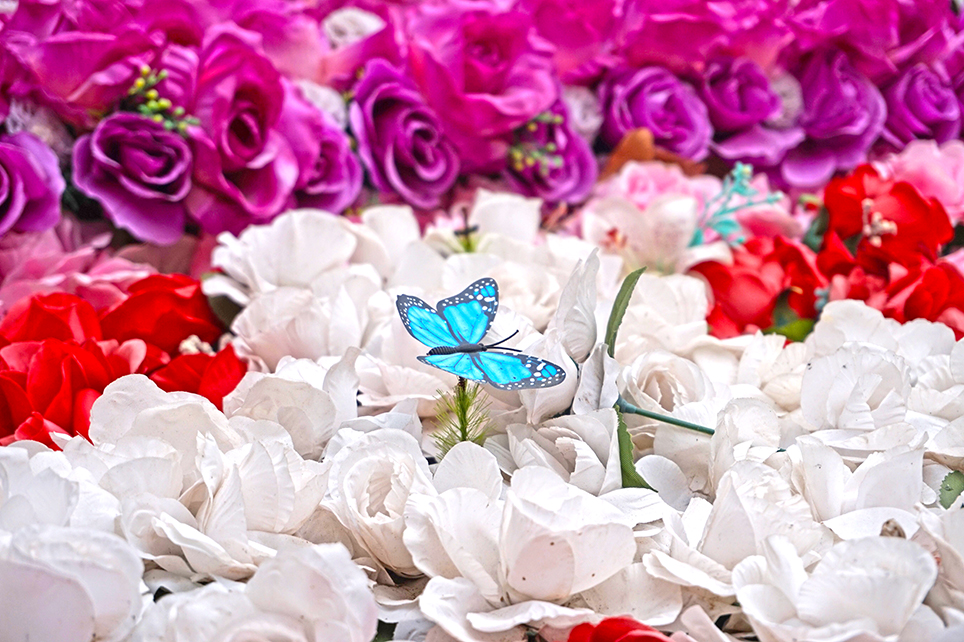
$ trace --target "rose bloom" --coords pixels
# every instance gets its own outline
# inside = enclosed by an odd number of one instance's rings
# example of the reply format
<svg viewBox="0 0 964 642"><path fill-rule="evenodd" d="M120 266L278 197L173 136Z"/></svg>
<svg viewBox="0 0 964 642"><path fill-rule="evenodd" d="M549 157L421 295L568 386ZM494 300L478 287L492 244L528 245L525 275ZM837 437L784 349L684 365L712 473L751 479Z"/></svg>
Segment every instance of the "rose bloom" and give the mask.
<svg viewBox="0 0 964 642"><path fill-rule="evenodd" d="M943 323L953 330L958 341L964 336L964 277L959 268L947 261L939 261L934 264L925 264L909 270L898 268L892 271L891 282L885 291L888 297L880 309L885 315L902 323L920 318ZM907 272L902 276L898 276L900 271Z"/></svg>
<svg viewBox="0 0 964 642"><path fill-rule="evenodd" d="M925 64L917 64L907 70L883 92L887 102L888 114L883 133L883 139L900 150L910 141L916 139L933 139L939 144L958 138L961 130L962 117L960 103L948 81Z"/></svg>
<svg viewBox="0 0 964 642"><path fill-rule="evenodd" d="M238 232L250 223L269 221L287 206L302 174L313 170L320 151L320 140L310 133L311 121L320 117L318 112L300 98L294 88L284 82L279 72L265 55L257 35L227 23L209 29L200 56L197 85L190 111L200 120L200 126L191 129L191 140L194 157L194 186L186 200L190 215L209 233Z"/></svg>
<svg viewBox="0 0 964 642"><path fill-rule="evenodd" d="M504 165L507 145L502 138L551 106L558 97L557 81L554 76L550 49L537 39L529 16L519 10L502 8L494 2L450 2L423 5L413 14L407 26L409 37L409 59L413 77L444 124L446 132L457 148L464 169L471 171L498 170Z"/></svg>
<svg viewBox="0 0 964 642"><path fill-rule="evenodd" d="M756 63L746 59L718 58L709 62L704 70L699 87L700 95L707 107L711 122L718 132L732 132L762 123L780 110L781 102L763 71Z"/></svg>
<svg viewBox="0 0 964 642"><path fill-rule="evenodd" d="M384 192L396 193L406 202L416 207L427 209L438 205L440 197L451 188L459 172L459 160L453 145L444 137L438 117L426 103L412 82L402 73L384 60L376 59L366 64L361 80L353 87L354 99L349 108L349 118L352 130L358 141L360 155L375 187Z"/></svg>
<svg viewBox="0 0 964 642"><path fill-rule="evenodd" d="M706 107L693 88L666 69L653 66L635 70L619 70L607 76L600 87L600 99L603 105L604 121L601 132L602 140L613 147L631 130L642 127L651 131L657 145L688 159L701 160L706 157L713 132Z"/></svg>
<svg viewBox="0 0 964 642"><path fill-rule="evenodd" d="M955 140L939 145L933 141L924 140L910 142L900 153L890 156L881 163L884 173L894 180L907 182L914 186L925 198L935 198L943 205L953 224L959 223L964 217L964 142Z"/></svg>
<svg viewBox="0 0 964 642"><path fill-rule="evenodd" d="M55 448L48 432L87 435L90 406L110 382L126 374L147 372L166 363L170 357L156 348L152 349L141 340L122 342L101 340L101 330L96 313L87 302L70 294L54 293L23 300L15 304L0 324L0 340L4 345L0 350L0 444L22 439L34 439Z"/></svg>
<svg viewBox="0 0 964 642"><path fill-rule="evenodd" d="M191 187L192 155L188 144L180 134L166 129L163 124L137 114L118 112L101 121L91 134L81 137L75 145L73 155L73 180L81 191L102 203L106 216L117 226L128 230L138 239L165 245L175 243L184 233L185 211L184 200Z"/></svg>
<svg viewBox="0 0 964 642"><path fill-rule="evenodd" d="M642 623L627 617L613 617L604 619L597 624L584 623L577 626L570 632L568 642L671 642L669 638L658 631Z"/></svg>
<svg viewBox="0 0 964 642"><path fill-rule="evenodd" d="M193 335L210 344L216 342L222 332L220 322L210 309L199 282L184 275L152 275L130 286L128 290L130 296L102 313L100 321L104 337L121 341L133 338L140 338L168 353L177 354L181 341Z"/></svg>
<svg viewBox="0 0 964 642"><path fill-rule="evenodd" d="M22 132L17 134L0 136L0 236L11 230L22 232L38 232L54 227L60 219L60 200L66 185L60 171L57 156L49 147L33 134Z"/></svg>
<svg viewBox="0 0 964 642"><path fill-rule="evenodd" d="M147 374L167 391L182 390L201 394L220 407L225 394L232 391L247 370L230 346L218 353L178 354L180 344L193 335L214 341L221 331L200 290L200 285L187 277L154 275L130 285L130 296L98 315L91 304L74 295L63 293L38 295L16 302L0 323L0 444L22 439L34 439L54 448L49 432L87 436L90 407L109 383L127 374Z"/></svg>
<svg viewBox="0 0 964 642"><path fill-rule="evenodd" d="M838 171L849 171L866 160L867 153L882 131L887 111L884 99L875 85L855 68L844 53L837 51L826 51L813 54L806 59L799 73L804 108L798 121L807 137L800 145L789 151L781 166L781 177L793 187L814 188L823 185Z"/></svg>
<svg viewBox="0 0 964 642"><path fill-rule="evenodd" d="M816 290L826 285L826 280L817 267L815 254L802 244L779 237L771 238L756 237L733 249L733 263L729 265L716 261L701 263L690 269L705 278L713 294L713 302L707 318L714 335L723 338L770 328L774 322L774 313L781 296L786 296L787 306L801 318L812 319L816 317Z"/></svg>

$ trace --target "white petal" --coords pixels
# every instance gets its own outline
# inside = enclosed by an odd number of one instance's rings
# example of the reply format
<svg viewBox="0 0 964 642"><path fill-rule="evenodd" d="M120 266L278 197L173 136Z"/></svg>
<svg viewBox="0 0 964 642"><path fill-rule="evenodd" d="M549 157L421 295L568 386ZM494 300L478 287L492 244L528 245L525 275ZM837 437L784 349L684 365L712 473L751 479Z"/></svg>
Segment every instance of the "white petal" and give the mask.
<svg viewBox="0 0 964 642"><path fill-rule="evenodd" d="M595 311L597 301L596 290L596 279L600 266L597 248L592 253L585 263L580 261L561 292L558 307L550 326L560 329L564 338L563 343L568 354L578 363L585 361L596 342L597 334Z"/></svg>
<svg viewBox="0 0 964 642"><path fill-rule="evenodd" d="M547 602L537 601L526 601L491 611L479 613L469 613L466 617L475 630L492 633L510 631L519 625L528 625L536 627L547 626L558 628L573 626L584 621L593 615L593 611L586 609L574 609Z"/></svg>
<svg viewBox="0 0 964 642"><path fill-rule="evenodd" d="M433 482L437 490L441 493L451 488L462 487L476 488L489 498L496 501L501 495L503 487L502 475L496 457L482 447L471 442L460 442L450 449L442 459L435 471Z"/></svg>
<svg viewBox="0 0 964 642"><path fill-rule="evenodd" d="M605 582L581 594L589 607L599 614L613 616L628 615L653 627L669 624L675 621L681 610L683 603L680 585L658 579L649 574L642 563L635 563L625 568Z"/></svg>
<svg viewBox="0 0 964 642"><path fill-rule="evenodd" d="M377 608L364 571L352 561L346 549L338 544L323 544L307 547L291 547L280 550L277 556L264 562L246 586L245 591L255 605L266 611L286 614L308 623L341 623L350 634L349 642L368 642L374 636L377 625Z"/></svg>
<svg viewBox="0 0 964 642"><path fill-rule="evenodd" d="M55 640L65 642L88 642L95 639L95 613L91 597L76 579L34 564L0 559L0 619L3 623L3 638L10 640Z"/></svg>
<svg viewBox="0 0 964 642"><path fill-rule="evenodd" d="M470 623L467 617L469 613L479 614L493 610L492 606L484 599L472 582L464 578L450 579L436 577L431 579L419 599L419 606L426 617L439 625L449 634L461 642L521 642L526 639L525 630L520 627L497 633L486 633L476 630Z"/></svg>
<svg viewBox="0 0 964 642"><path fill-rule="evenodd" d="M502 590L498 580L499 564L499 524L502 514L502 505L473 488L454 488L437 496L415 495L410 497L405 510L406 528L402 536L416 566L429 576L442 576L451 579L462 576L471 580L486 599L495 603L501 598Z"/></svg>

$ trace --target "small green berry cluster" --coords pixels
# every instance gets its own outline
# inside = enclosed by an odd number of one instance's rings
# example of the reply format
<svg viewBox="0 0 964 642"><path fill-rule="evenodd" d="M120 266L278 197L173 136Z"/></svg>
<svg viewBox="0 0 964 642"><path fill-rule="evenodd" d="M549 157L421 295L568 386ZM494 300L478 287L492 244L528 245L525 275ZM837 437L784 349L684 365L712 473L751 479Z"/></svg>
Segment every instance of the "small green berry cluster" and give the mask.
<svg viewBox="0 0 964 642"><path fill-rule="evenodd" d="M542 176L548 175L551 170L561 167L564 159L557 153L558 147L555 141L556 129L564 120L562 115L546 112L542 112L534 117L516 132L516 140L509 150L509 158L511 169L518 173L529 171L536 171Z"/></svg>
<svg viewBox="0 0 964 642"><path fill-rule="evenodd" d="M173 106L169 99L161 97L156 86L168 76L167 70L156 71L145 65L141 67L140 74L128 91L129 108L156 122L163 124L165 129L185 134L190 126L199 124L198 119L187 115L184 108L180 106Z"/></svg>

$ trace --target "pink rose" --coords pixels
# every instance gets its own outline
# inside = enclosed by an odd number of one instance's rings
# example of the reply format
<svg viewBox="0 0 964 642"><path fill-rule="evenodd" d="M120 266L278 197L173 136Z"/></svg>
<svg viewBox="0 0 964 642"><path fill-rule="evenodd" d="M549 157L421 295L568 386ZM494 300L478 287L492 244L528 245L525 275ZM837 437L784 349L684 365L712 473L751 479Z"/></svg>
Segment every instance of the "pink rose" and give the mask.
<svg viewBox="0 0 964 642"><path fill-rule="evenodd" d="M595 197L619 196L628 200L642 211L659 197L666 195L694 196L701 207L707 199L719 193L721 185L718 179L711 176L687 177L678 166L655 161L646 162L628 162L617 175L599 184L596 190Z"/></svg>
<svg viewBox="0 0 964 642"><path fill-rule="evenodd" d="M155 272L151 266L133 263L125 259L113 256L105 249L111 239L109 231L88 239L78 224L65 217L56 228L40 233L9 233L0 240L0 314L15 301L36 293L64 292L80 296L98 309L106 308L127 297L127 286Z"/></svg>
<svg viewBox="0 0 964 642"><path fill-rule="evenodd" d="M915 187L923 196L936 198L944 207L953 224L964 221L964 142L957 140L949 141L939 146L934 140L918 140L910 143L903 151L884 160L882 170L896 181L906 181Z"/></svg>

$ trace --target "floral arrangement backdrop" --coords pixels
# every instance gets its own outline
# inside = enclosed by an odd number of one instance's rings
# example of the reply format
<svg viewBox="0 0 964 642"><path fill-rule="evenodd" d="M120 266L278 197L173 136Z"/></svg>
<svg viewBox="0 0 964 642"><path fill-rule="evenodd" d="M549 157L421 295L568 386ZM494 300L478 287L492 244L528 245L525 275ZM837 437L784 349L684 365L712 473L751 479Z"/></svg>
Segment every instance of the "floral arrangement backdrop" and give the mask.
<svg viewBox="0 0 964 642"><path fill-rule="evenodd" d="M0 3L0 637L18 641L531 642L957 642L964 637L964 371L964 22L951 0L212 0L21 0ZM551 362L566 374L560 385L517 391L470 385L417 359L430 350L410 336L395 306L402 293L435 304L484 276L497 280L500 308L484 340Z"/></svg>

